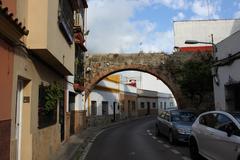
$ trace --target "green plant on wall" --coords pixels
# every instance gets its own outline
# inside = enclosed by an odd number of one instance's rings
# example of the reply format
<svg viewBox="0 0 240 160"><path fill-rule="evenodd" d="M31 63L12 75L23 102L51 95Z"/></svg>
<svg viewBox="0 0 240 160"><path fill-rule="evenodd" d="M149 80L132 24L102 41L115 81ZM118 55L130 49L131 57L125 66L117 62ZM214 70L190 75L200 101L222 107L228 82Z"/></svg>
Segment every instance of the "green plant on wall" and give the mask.
<svg viewBox="0 0 240 160"><path fill-rule="evenodd" d="M44 108L46 109L43 109L47 112L48 112L55 109L57 107L57 103L59 99L63 97L63 95L62 88L60 84L56 82L54 82L54 83L50 85L45 88L45 104Z"/></svg>

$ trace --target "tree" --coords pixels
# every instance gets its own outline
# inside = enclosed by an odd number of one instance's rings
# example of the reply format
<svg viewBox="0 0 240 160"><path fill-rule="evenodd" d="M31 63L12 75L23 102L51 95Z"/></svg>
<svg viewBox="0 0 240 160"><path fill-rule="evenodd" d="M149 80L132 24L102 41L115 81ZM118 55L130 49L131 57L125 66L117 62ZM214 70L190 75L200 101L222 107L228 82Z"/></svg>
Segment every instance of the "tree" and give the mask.
<svg viewBox="0 0 240 160"><path fill-rule="evenodd" d="M191 98L192 102L196 105L198 105L202 102L204 95L213 92L213 82L211 72L211 59L203 59L199 60L190 60L185 62L182 67L181 72L181 78L179 81L179 83L183 92L187 97Z"/></svg>

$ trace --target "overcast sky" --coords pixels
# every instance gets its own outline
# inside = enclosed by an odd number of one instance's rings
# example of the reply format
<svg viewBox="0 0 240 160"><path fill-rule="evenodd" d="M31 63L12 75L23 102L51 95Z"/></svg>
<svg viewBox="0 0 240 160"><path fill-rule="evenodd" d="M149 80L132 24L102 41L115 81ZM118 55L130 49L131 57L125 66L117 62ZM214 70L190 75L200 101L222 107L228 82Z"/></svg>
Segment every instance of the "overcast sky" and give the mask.
<svg viewBox="0 0 240 160"><path fill-rule="evenodd" d="M145 52L158 52L160 51L171 52L173 48L173 21L197 19L225 19L240 18L240 0L89 0L88 16L87 17L88 21L87 25L90 32L87 38L87 47L89 53L128 53L130 52L135 53L143 50Z"/></svg>

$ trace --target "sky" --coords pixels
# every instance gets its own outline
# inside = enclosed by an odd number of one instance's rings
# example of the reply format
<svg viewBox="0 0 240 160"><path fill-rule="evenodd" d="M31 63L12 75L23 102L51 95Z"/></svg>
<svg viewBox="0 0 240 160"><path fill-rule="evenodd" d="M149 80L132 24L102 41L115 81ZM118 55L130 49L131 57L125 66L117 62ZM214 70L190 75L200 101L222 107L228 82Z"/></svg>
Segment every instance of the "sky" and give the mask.
<svg viewBox="0 0 240 160"><path fill-rule="evenodd" d="M240 18L240 0L88 0L88 4L87 27L90 32L86 39L86 45L88 49L88 54L97 53L104 53L102 54L111 53L138 53L142 51L146 53L157 52L162 52L171 53L174 45L173 32L173 21L192 20L217 19L231 19ZM143 73L141 84L142 89L155 90L161 92L170 93L170 90L161 81L150 75ZM133 71L121 73L125 76L134 77L139 84L139 72Z"/></svg>
<svg viewBox="0 0 240 160"><path fill-rule="evenodd" d="M227 19L240 18L240 0L88 0L88 4L87 27L90 32L86 39L86 43L89 54L94 53L137 53L141 51L146 53L163 51L168 53L172 52L174 44L173 35L173 21L190 20L215 19Z"/></svg>

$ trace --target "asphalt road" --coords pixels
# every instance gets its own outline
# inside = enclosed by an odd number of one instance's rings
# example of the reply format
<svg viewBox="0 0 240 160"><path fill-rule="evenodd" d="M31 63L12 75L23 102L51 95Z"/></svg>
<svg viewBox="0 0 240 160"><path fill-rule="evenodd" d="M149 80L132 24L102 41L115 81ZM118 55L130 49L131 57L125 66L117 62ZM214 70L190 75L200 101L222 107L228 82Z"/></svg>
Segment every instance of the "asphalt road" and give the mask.
<svg viewBox="0 0 240 160"><path fill-rule="evenodd" d="M128 123L120 124L114 127L109 128L104 131L99 135L97 137L94 141L86 157L86 160L190 160L189 155L187 144L178 144L173 146L168 143L167 138L161 136L159 137L155 137L154 132L155 117L150 117L142 119L135 120Z"/></svg>

